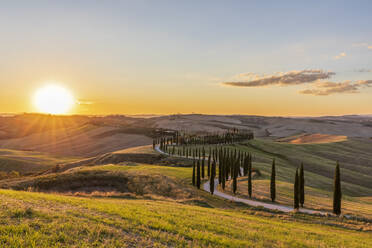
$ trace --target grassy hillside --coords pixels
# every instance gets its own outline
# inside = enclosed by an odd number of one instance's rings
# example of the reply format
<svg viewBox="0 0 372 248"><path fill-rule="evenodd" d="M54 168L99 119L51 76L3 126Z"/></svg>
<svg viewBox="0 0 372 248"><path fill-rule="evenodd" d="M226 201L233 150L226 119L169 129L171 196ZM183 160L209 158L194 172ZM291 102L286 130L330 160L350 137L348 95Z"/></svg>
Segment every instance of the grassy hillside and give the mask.
<svg viewBox="0 0 372 248"><path fill-rule="evenodd" d="M58 164L63 163L67 163L76 160L76 158L72 157L55 156L39 152L23 151L7 149L0 149L0 171L8 172L13 171L17 171L22 174L37 173L48 169Z"/></svg>
<svg viewBox="0 0 372 248"><path fill-rule="evenodd" d="M63 156L68 156L89 157L98 155L123 149L137 146L148 145L152 143L152 139L144 135L139 134L119 132L122 128L110 126L101 126L89 124L78 126L68 126L64 128L53 129L35 133L22 137L7 139L0 139L0 147L3 148L19 150L34 151Z"/></svg>
<svg viewBox="0 0 372 248"><path fill-rule="evenodd" d="M343 214L357 216L365 218L372 219L372 197L353 197L344 195L342 201L342 210ZM332 192L322 190L310 187L305 187L305 208L307 208L332 212L333 195ZM277 192L276 197L276 203L291 206L293 206L293 183L289 183L280 181L276 183ZM257 200L271 202L270 195L270 180L266 179L255 179L253 182L253 192L252 197ZM237 194L239 197L248 198L248 192L247 177L242 177L238 179L238 185ZM225 193L232 194L232 189L231 180L226 184Z"/></svg>
<svg viewBox="0 0 372 248"><path fill-rule="evenodd" d="M350 139L347 141L334 143L320 144L290 144L274 142L270 140L260 140L253 140L242 145L238 145L239 149L250 151L256 155L257 159L270 160L275 157L278 162L279 177L288 182L292 182L295 168L299 166L303 161L307 175L306 179L307 185L325 190L331 191L335 165L336 161L340 161L341 171L341 178L343 185L343 190L345 194L349 194L355 196L372 196L372 141L367 139ZM267 167L263 166L264 171L268 171Z"/></svg>
<svg viewBox="0 0 372 248"><path fill-rule="evenodd" d="M320 144L290 144L277 142L267 139L256 139L242 143L225 146L230 148L252 153L254 157L254 161L253 166L262 172L264 179L270 176L272 159L275 158L277 166L277 180L292 183L294 177L295 169L300 166L302 161L304 164L306 185L315 188L331 192L336 161L340 161L341 171L342 188L344 194L352 196L372 196L372 141L367 139L350 139L343 142Z"/></svg>
<svg viewBox="0 0 372 248"><path fill-rule="evenodd" d="M339 226L333 223L319 222L315 224L305 218L277 215L240 208L229 209L205 207L181 204L173 201L137 199L86 198L39 193L23 192L8 190L0 190L0 199L1 203L0 212L1 219L0 230L0 245L10 247L64 247L68 246L79 247L131 247L135 246L148 247L191 247L223 246L238 247L287 247L291 246L312 247L370 247L372 243L372 237L369 233L352 230L346 226Z"/></svg>
<svg viewBox="0 0 372 248"><path fill-rule="evenodd" d="M368 247L372 246L371 223L361 221L297 214L288 214L268 211L224 200L197 189L191 185L192 167L177 167L177 161L171 166L125 162L118 164L78 166L62 172L0 181L1 187L23 190L44 191L39 192L16 191L9 189L0 189L0 245L7 247L172 247L325 247ZM148 148L120 151L119 154L146 152Z"/></svg>

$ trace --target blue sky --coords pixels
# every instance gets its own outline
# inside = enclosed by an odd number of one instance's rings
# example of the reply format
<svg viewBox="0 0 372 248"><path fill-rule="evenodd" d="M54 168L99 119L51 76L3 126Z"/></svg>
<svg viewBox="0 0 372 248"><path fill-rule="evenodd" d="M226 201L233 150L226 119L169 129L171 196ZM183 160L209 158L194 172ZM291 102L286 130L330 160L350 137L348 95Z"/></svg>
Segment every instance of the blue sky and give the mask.
<svg viewBox="0 0 372 248"><path fill-rule="evenodd" d="M233 80L240 73L249 73L272 75L278 72L284 73L296 70L319 69L337 73L331 79L336 82L348 80L372 80L372 64L371 60L372 50L367 48L372 45L372 1L264 1L186 1L4 1L0 10L0 26L2 33L0 68L0 84L6 86L4 96L13 96L17 86L25 89L17 94L23 98L48 80L57 80L76 93L78 99L87 99L103 104L94 107L102 112L109 106L116 104L121 108L134 109L139 112L155 112L149 104L138 102L136 98L144 98L159 102L157 108L162 114L178 110L174 108L167 108L165 103L160 103L164 96L182 106L192 95L200 106L211 102L219 107L216 97L226 100L239 98L239 103L245 106L258 105L258 98L272 97L275 93L286 94L295 102L298 85L289 88L259 89L227 89L221 86L221 82ZM345 98L356 102L355 113L364 113L366 101L358 102L357 97L368 98L372 91L367 87L359 93L326 97L341 101ZM211 106L195 110L209 113L242 112L234 109L216 110ZM5 108L0 112L9 111L33 110L25 104L14 108ZM277 111L281 114L300 114L300 109L294 113L288 111L288 105ZM270 106L258 106L263 109L255 113L276 114L268 111ZM180 107L180 112L192 112L192 109ZM329 112L341 113L335 105ZM315 111L308 114L322 114L322 111ZM145 91L151 91L155 96L150 96ZM79 111L93 112L87 109ZM304 114L309 113L305 107Z"/></svg>

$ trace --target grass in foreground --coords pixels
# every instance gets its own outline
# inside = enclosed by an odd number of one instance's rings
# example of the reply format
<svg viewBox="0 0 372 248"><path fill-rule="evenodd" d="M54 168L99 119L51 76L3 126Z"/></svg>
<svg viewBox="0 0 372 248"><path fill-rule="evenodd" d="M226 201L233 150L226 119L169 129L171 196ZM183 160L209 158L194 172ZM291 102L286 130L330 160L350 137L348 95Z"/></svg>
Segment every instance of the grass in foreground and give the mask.
<svg viewBox="0 0 372 248"><path fill-rule="evenodd" d="M84 198L40 193L22 192L7 190L0 190L0 245L8 247L64 247L68 246L79 247L131 247L135 246L150 247L191 247L224 246L235 247L370 247L372 243L372 237L370 233L355 231L340 227L330 226L299 220L287 220L279 215L275 216L268 214L268 216L256 215L250 209L230 209L210 208L180 204L172 201L136 200L97 198Z"/></svg>

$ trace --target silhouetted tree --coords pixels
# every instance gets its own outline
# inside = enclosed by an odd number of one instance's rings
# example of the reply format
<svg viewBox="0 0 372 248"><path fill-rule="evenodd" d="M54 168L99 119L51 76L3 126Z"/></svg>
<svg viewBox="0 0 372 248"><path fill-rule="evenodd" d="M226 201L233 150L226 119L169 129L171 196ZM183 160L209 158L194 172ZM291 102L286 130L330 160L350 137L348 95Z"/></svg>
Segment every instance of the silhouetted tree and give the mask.
<svg viewBox="0 0 372 248"><path fill-rule="evenodd" d="M295 179L294 186L294 209L299 209L299 180L298 169L296 169Z"/></svg>
<svg viewBox="0 0 372 248"><path fill-rule="evenodd" d="M202 177L204 180L205 174L205 155L204 148L203 146L203 150L202 163Z"/></svg>
<svg viewBox="0 0 372 248"><path fill-rule="evenodd" d="M197 165L197 188L200 189L201 181L201 171L200 164L200 160L198 160Z"/></svg>
<svg viewBox="0 0 372 248"><path fill-rule="evenodd" d="M334 178L334 187L333 206L333 213L337 215L340 215L341 213L341 204L342 194L341 190L340 171L340 167L338 162L337 161Z"/></svg>
<svg viewBox="0 0 372 248"><path fill-rule="evenodd" d="M216 163L214 162L213 161L211 170L210 185L210 191L213 196L214 193L214 185L216 170Z"/></svg>
<svg viewBox="0 0 372 248"><path fill-rule="evenodd" d="M221 162L219 162L218 167L219 172L218 179L218 183L221 184L222 182L222 167L221 169L222 165Z"/></svg>
<svg viewBox="0 0 372 248"><path fill-rule="evenodd" d="M248 192L249 198L252 198L252 166L249 162L248 164Z"/></svg>
<svg viewBox="0 0 372 248"><path fill-rule="evenodd" d="M210 171L211 173L211 165L210 167L211 163L211 153L209 153L208 160L208 168L207 168L208 170L207 175L209 179L211 175Z"/></svg>
<svg viewBox="0 0 372 248"><path fill-rule="evenodd" d="M270 194L272 202L274 202L276 197L276 184L275 179L276 181L275 163L275 159L274 157L272 164L271 178L270 185Z"/></svg>
<svg viewBox="0 0 372 248"><path fill-rule="evenodd" d="M192 183L194 187L195 185L195 181L196 183L195 176L196 176L195 173L196 175L195 170L195 160L193 160L193 166L192 179Z"/></svg>
<svg viewBox="0 0 372 248"><path fill-rule="evenodd" d="M237 188L237 181L238 173L238 169L240 169L239 165L237 164L239 163L235 163L233 166L232 177L233 175L233 193L236 194Z"/></svg>
<svg viewBox="0 0 372 248"><path fill-rule="evenodd" d="M301 207L303 207L305 199L305 188L304 190L305 186L304 173L304 167L302 162L301 164L299 177L300 191L299 189L300 197L300 203Z"/></svg>

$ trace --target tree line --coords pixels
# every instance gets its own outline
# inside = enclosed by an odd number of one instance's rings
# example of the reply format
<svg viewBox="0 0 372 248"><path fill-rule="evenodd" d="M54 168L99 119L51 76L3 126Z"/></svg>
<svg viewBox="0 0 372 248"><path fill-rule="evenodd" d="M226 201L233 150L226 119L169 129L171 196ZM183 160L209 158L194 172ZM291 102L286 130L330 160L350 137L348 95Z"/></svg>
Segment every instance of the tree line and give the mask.
<svg viewBox="0 0 372 248"><path fill-rule="evenodd" d="M165 138L159 142L160 149L170 154L193 159L192 184L200 189L202 180L208 177L210 184L210 191L213 195L215 186L215 179L218 175L218 183L224 191L225 190L226 182L232 179L232 192L236 195L237 187L237 180L239 176L247 176L248 197L252 198L253 185L252 184L252 171L260 172L252 167L253 158L251 153L240 151L221 146L210 147L207 154L205 147L194 147L182 146L177 148L172 142ZM297 210L305 204L305 189L304 166L302 162L299 168L296 169L293 187L293 207ZM333 213L337 215L341 215L341 201L342 195L340 177L340 167L337 161L334 178L333 209ZM276 163L275 158L272 161L270 181L270 198L273 203L276 199ZM153 144L155 148L156 143Z"/></svg>
<svg viewBox="0 0 372 248"><path fill-rule="evenodd" d="M189 146L190 145L200 145L223 144L231 144L236 142L240 142L253 139L254 135L252 131L248 130L243 130L234 128L234 129L229 130L222 132L203 135L200 135L183 132L175 131L171 135L164 137L157 138L153 140L153 147L158 144L163 147L166 145Z"/></svg>

